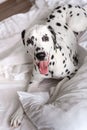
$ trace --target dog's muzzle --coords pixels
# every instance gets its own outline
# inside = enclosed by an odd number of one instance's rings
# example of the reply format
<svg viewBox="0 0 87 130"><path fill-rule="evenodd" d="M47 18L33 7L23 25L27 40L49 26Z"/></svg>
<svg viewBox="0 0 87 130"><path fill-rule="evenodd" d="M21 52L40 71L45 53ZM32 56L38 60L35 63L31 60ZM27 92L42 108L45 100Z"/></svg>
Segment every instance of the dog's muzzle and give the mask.
<svg viewBox="0 0 87 130"><path fill-rule="evenodd" d="M43 61L44 60L46 55L45 52L40 52L36 54L36 58L41 61Z"/></svg>
<svg viewBox="0 0 87 130"><path fill-rule="evenodd" d="M45 52L38 52L36 55L36 59L37 57L38 61L36 61L36 63L40 72L40 73L46 75L44 74L48 74L48 70L49 62L49 58L46 54Z"/></svg>

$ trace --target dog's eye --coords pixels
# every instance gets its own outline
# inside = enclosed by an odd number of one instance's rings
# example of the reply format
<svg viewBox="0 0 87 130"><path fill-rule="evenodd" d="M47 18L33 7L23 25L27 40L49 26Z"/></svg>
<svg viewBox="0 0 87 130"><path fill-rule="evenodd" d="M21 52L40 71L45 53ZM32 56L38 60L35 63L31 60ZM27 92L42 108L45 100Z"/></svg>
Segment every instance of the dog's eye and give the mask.
<svg viewBox="0 0 87 130"><path fill-rule="evenodd" d="M27 46L31 44L32 46L34 43L33 39L28 38L27 41Z"/></svg>
<svg viewBox="0 0 87 130"><path fill-rule="evenodd" d="M42 38L42 41L47 42L45 41L49 41L49 38L46 33Z"/></svg>

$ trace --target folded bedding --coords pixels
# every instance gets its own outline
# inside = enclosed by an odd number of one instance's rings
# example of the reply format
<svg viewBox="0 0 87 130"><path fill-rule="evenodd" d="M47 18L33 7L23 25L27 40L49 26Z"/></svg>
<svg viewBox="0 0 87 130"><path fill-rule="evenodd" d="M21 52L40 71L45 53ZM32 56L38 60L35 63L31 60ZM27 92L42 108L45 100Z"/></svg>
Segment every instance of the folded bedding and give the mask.
<svg viewBox="0 0 87 130"><path fill-rule="evenodd" d="M87 1L85 0L77 0L79 1L73 0L69 0L71 1L65 0L61 0L63 1L57 0L36 0L35 3L31 9L27 13L23 14L18 14L8 18L0 22L0 93L0 130L13 130L9 125L9 118L11 115L17 108L19 104L20 103L18 98L17 91L25 90L29 81L31 75L32 67L32 58L28 56L27 55L22 44L21 35L22 30L34 25L34 24L38 23L42 23L43 21L56 4L58 4L60 5L69 3L74 4L79 4L83 6L87 4ZM87 31L80 36L78 43L84 48L80 48L81 53L79 53L81 58L81 64L83 64L84 59L87 54L86 55L87 45ZM35 130L36 129L33 123L25 116L20 127L16 128L14 128L14 130ZM52 83L51 82L46 84L47 85L54 85L55 87L56 81ZM68 85L69 87L72 83L72 81L68 81L71 83L67 83L66 86ZM85 82L86 78L85 79L83 74L83 81L84 82ZM86 72L86 68L85 71L81 72L82 73ZM75 79L76 83L79 83L76 81ZM45 83L41 84L44 85L44 84ZM81 83L77 84L80 85L80 84ZM83 85L84 83L83 83L81 84ZM74 86L76 85L75 83Z"/></svg>
<svg viewBox="0 0 87 130"><path fill-rule="evenodd" d="M7 0L0 0L0 3L2 3L6 1Z"/></svg>
<svg viewBox="0 0 87 130"><path fill-rule="evenodd" d="M86 124L87 116L87 55L86 57L83 64L80 68L77 73L72 79L68 81L59 88L55 101L50 104L47 104L43 105L44 99L48 98L47 97L47 93L45 92L39 93L35 93L19 92L19 98L27 115L32 121L35 125L36 125L37 129L44 130L44 129L61 130L87 130L87 122ZM32 104L31 102L32 99Z"/></svg>

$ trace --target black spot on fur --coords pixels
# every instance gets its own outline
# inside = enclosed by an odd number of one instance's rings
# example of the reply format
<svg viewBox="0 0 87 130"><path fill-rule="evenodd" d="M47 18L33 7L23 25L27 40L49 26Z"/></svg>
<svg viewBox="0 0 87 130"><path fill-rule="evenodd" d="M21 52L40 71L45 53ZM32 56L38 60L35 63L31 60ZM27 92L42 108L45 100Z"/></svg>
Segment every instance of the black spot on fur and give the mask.
<svg viewBox="0 0 87 130"><path fill-rule="evenodd" d="M48 64L51 65L51 62Z"/></svg>
<svg viewBox="0 0 87 130"><path fill-rule="evenodd" d="M30 38L28 38L27 41L27 47L29 44L33 45L34 43L34 41Z"/></svg>
<svg viewBox="0 0 87 130"><path fill-rule="evenodd" d="M49 24L48 29L53 30L53 29Z"/></svg>
<svg viewBox="0 0 87 130"><path fill-rule="evenodd" d="M66 10L65 6L64 8L63 6L63 10Z"/></svg>
<svg viewBox="0 0 87 130"><path fill-rule="evenodd" d="M60 10L56 11L59 13L62 13L62 11Z"/></svg>
<svg viewBox="0 0 87 130"><path fill-rule="evenodd" d="M67 31L68 29L68 28L65 24L64 27Z"/></svg>
<svg viewBox="0 0 87 130"><path fill-rule="evenodd" d="M78 8L82 8L79 6L78 4Z"/></svg>
<svg viewBox="0 0 87 130"><path fill-rule="evenodd" d="M62 7L60 6L59 6L54 9L58 9Z"/></svg>
<svg viewBox="0 0 87 130"><path fill-rule="evenodd" d="M65 72L68 72L68 69L66 69Z"/></svg>
<svg viewBox="0 0 87 130"><path fill-rule="evenodd" d="M51 63L54 65L55 63L56 62Z"/></svg>
<svg viewBox="0 0 87 130"><path fill-rule="evenodd" d="M78 56L77 55L73 55L73 62L74 66L78 65Z"/></svg>
<svg viewBox="0 0 87 130"><path fill-rule="evenodd" d="M51 19L52 19L56 16L51 14L49 17Z"/></svg>
<svg viewBox="0 0 87 130"><path fill-rule="evenodd" d="M68 8L71 8L73 6L70 4L68 4Z"/></svg>
<svg viewBox="0 0 87 130"><path fill-rule="evenodd" d="M70 80L72 78L69 76L66 77Z"/></svg>
<svg viewBox="0 0 87 130"><path fill-rule="evenodd" d="M82 9L85 11L86 11L83 7Z"/></svg>
<svg viewBox="0 0 87 130"><path fill-rule="evenodd" d="M56 39L56 34L54 30L51 26L48 26L48 28L52 35L52 37L54 44L54 48L55 50L55 46L57 42Z"/></svg>
<svg viewBox="0 0 87 130"><path fill-rule="evenodd" d="M56 24L57 26L61 26L61 23L57 22Z"/></svg>
<svg viewBox="0 0 87 130"><path fill-rule="evenodd" d="M65 69L66 65L66 63L64 66Z"/></svg>
<svg viewBox="0 0 87 130"><path fill-rule="evenodd" d="M82 8L78 5L76 6L74 7L76 8L80 8L78 9Z"/></svg>
<svg viewBox="0 0 87 130"><path fill-rule="evenodd" d="M70 71L68 71L67 74L70 74Z"/></svg>
<svg viewBox="0 0 87 130"><path fill-rule="evenodd" d="M61 34L59 31L58 34Z"/></svg>
<svg viewBox="0 0 87 130"><path fill-rule="evenodd" d="M75 72L79 71L77 70L79 69L75 69Z"/></svg>
<svg viewBox="0 0 87 130"><path fill-rule="evenodd" d="M77 13L77 17L78 16L81 14Z"/></svg>
<svg viewBox="0 0 87 130"><path fill-rule="evenodd" d="M25 34L25 30L23 30L21 34L22 39L24 46L25 44L25 39L24 41Z"/></svg>
<svg viewBox="0 0 87 130"><path fill-rule="evenodd" d="M32 82L29 82L29 84L32 84Z"/></svg>
<svg viewBox="0 0 87 130"><path fill-rule="evenodd" d="M36 51L39 51L41 49L38 47L37 46Z"/></svg>
<svg viewBox="0 0 87 130"><path fill-rule="evenodd" d="M64 23L67 25L68 27L68 23Z"/></svg>
<svg viewBox="0 0 87 130"><path fill-rule="evenodd" d="M58 46L57 44L56 49L59 49L61 52L62 48L59 44Z"/></svg>
<svg viewBox="0 0 87 130"><path fill-rule="evenodd" d="M65 62L65 60L63 60L63 65Z"/></svg>
<svg viewBox="0 0 87 130"><path fill-rule="evenodd" d="M86 13L85 13L84 14L86 17L87 15Z"/></svg>
<svg viewBox="0 0 87 130"><path fill-rule="evenodd" d="M74 31L74 34L77 35L79 35L77 34L79 33Z"/></svg>
<svg viewBox="0 0 87 130"><path fill-rule="evenodd" d="M52 60L54 57L54 55L52 55L51 58Z"/></svg>
<svg viewBox="0 0 87 130"><path fill-rule="evenodd" d="M48 22L50 22L49 18L47 21Z"/></svg>
<svg viewBox="0 0 87 130"><path fill-rule="evenodd" d="M34 40L34 36L33 37L32 35L31 40Z"/></svg>
<svg viewBox="0 0 87 130"><path fill-rule="evenodd" d="M67 48L68 49L70 49L68 45Z"/></svg>
<svg viewBox="0 0 87 130"><path fill-rule="evenodd" d="M71 18L73 15L70 15Z"/></svg>
<svg viewBox="0 0 87 130"><path fill-rule="evenodd" d="M70 11L70 14L72 14L72 11Z"/></svg>
<svg viewBox="0 0 87 130"><path fill-rule="evenodd" d="M62 71L61 75L65 74L63 73Z"/></svg>

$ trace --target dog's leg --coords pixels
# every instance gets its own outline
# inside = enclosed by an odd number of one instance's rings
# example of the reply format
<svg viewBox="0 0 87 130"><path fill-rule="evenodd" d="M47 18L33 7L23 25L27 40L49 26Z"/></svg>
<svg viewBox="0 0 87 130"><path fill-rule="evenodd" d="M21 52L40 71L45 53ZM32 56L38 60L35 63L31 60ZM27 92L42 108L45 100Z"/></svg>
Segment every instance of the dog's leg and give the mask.
<svg viewBox="0 0 87 130"><path fill-rule="evenodd" d="M29 119L32 121L34 125L38 128L39 125L41 125L40 119L41 115L44 116L43 113L44 115L43 110L43 108L44 104L48 101L49 97L49 96L48 92L39 92L29 93L23 92L19 92L19 98L21 102L25 112ZM22 96L25 94L27 96Z"/></svg>
<svg viewBox="0 0 87 130"><path fill-rule="evenodd" d="M15 128L19 126L19 124L20 126L24 115L24 111L22 107L20 106L22 105L20 105L14 114L11 116L10 121L11 127L15 127ZM31 92L39 91L38 83L39 85L38 81L37 83L33 81L31 82L33 83L29 84L28 91L27 92L33 93ZM29 90L29 88L30 88L30 89ZM37 89L38 89L38 90L37 91Z"/></svg>
<svg viewBox="0 0 87 130"><path fill-rule="evenodd" d="M22 120L24 115L24 111L22 107L20 105L19 107L15 113L11 116L10 121L11 126L16 128L17 127L20 125L21 125ZM38 87L35 86L39 85L34 82L29 86L28 91L28 92L35 92L37 89ZM29 89L30 87L30 91ZM35 90L35 91L34 91L34 90Z"/></svg>
<svg viewBox="0 0 87 130"><path fill-rule="evenodd" d="M39 84L43 79L43 77L39 74L33 73L33 76L29 85L27 92L32 93L36 92L45 91L43 87L42 90L40 87L39 89ZM24 112L21 106L17 109L17 110L11 117L11 126L16 127L18 127L21 123L23 118Z"/></svg>
<svg viewBox="0 0 87 130"><path fill-rule="evenodd" d="M10 121L11 126L15 127L15 128L19 126L20 125L24 115L24 112L21 106L20 106L14 114L12 115L10 120L11 122Z"/></svg>

